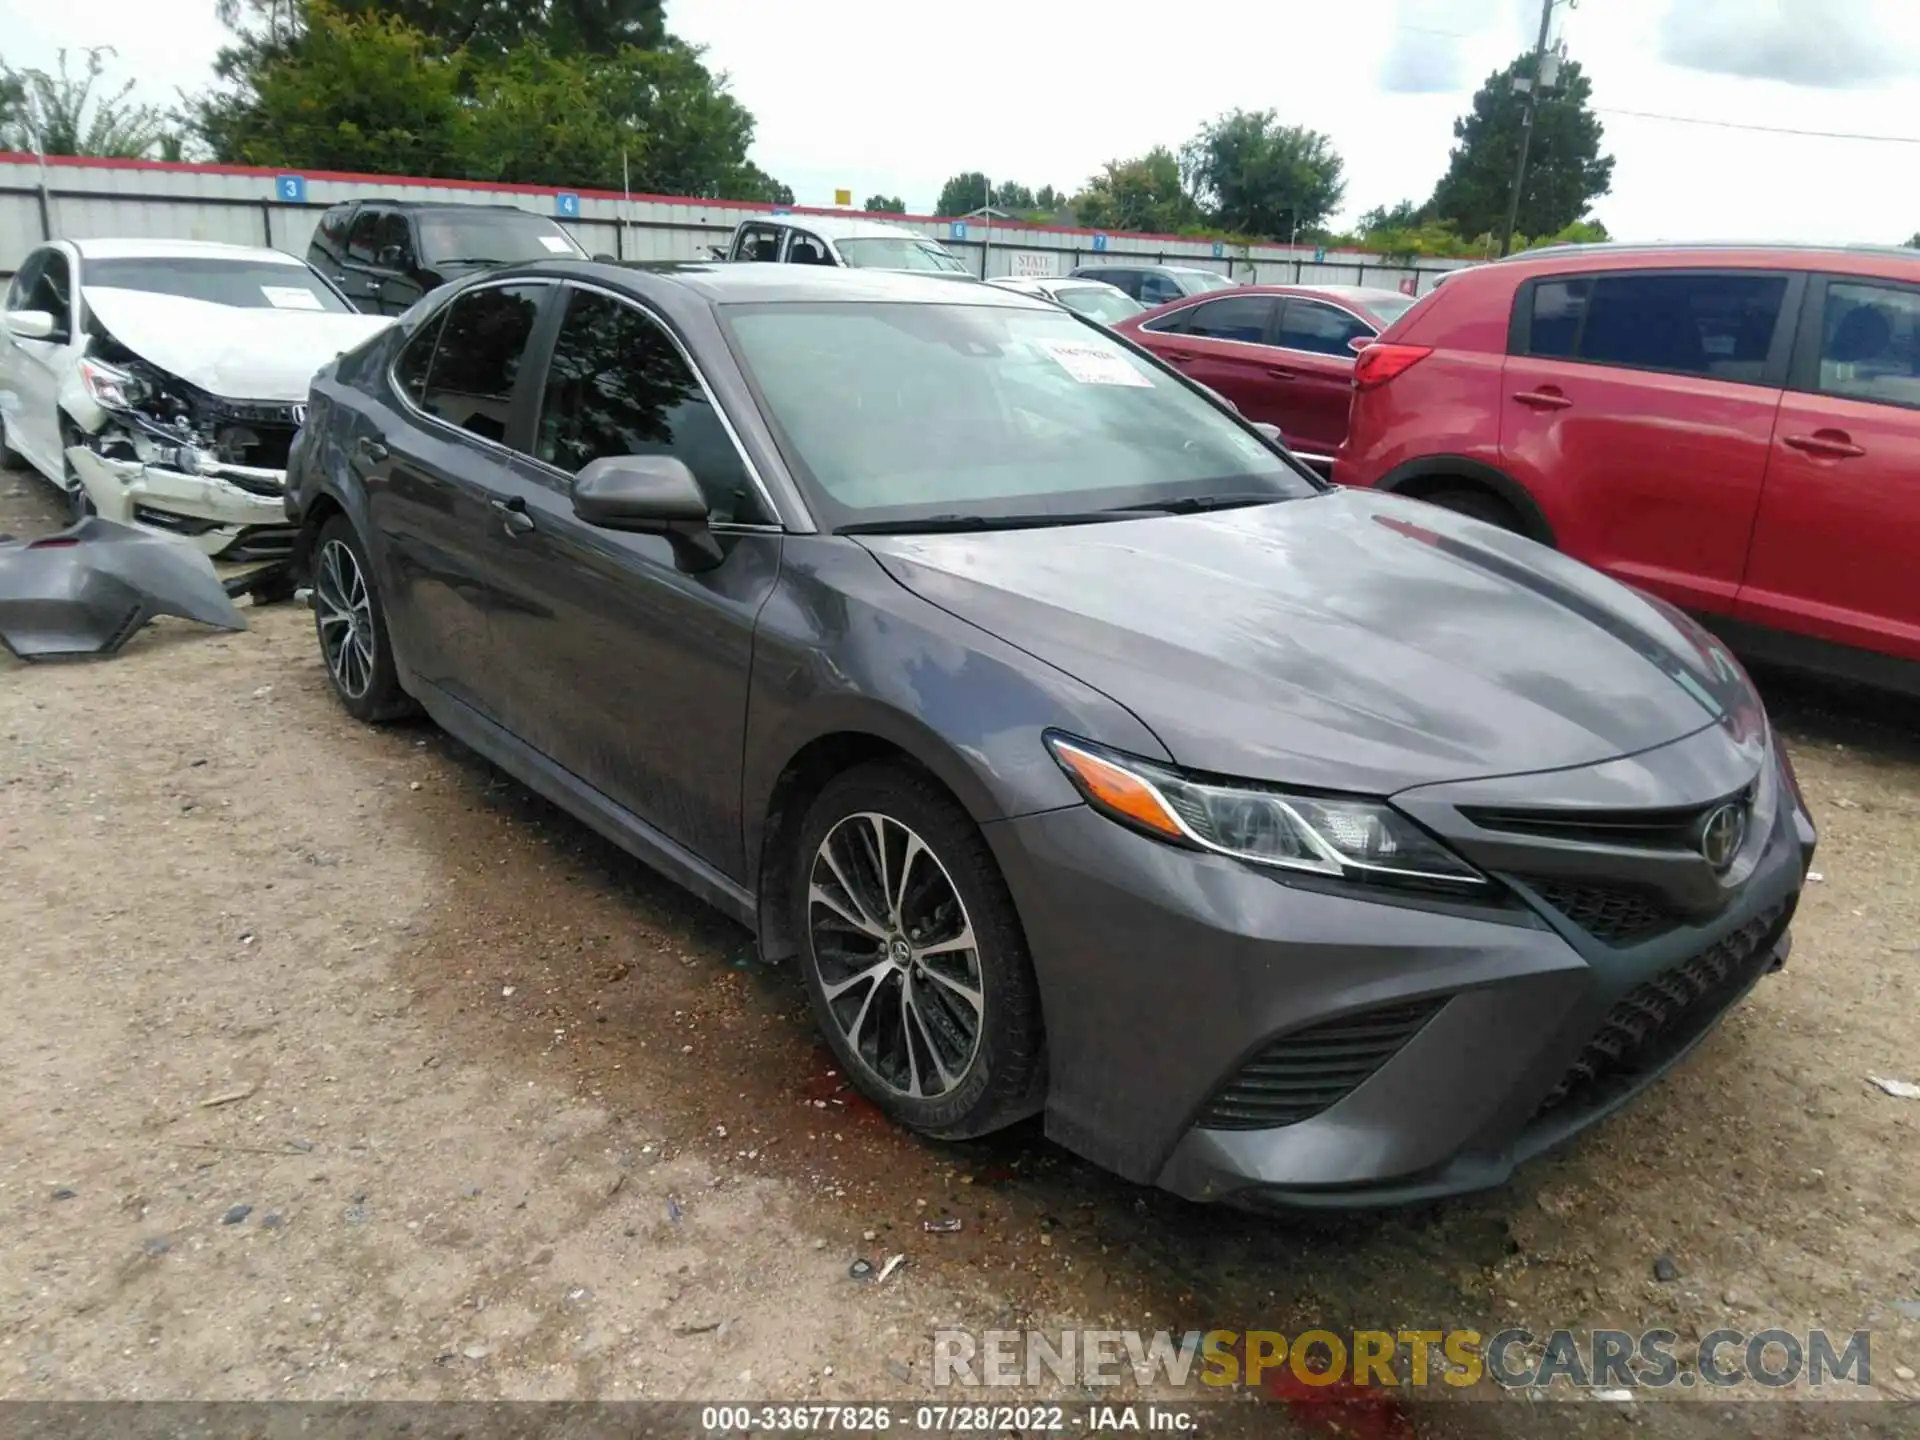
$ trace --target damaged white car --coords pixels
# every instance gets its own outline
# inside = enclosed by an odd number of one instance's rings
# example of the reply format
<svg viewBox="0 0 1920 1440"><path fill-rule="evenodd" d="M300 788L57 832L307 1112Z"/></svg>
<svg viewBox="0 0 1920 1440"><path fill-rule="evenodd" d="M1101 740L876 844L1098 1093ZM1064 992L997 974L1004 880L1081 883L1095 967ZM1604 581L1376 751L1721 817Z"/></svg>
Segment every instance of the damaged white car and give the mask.
<svg viewBox="0 0 1920 1440"><path fill-rule="evenodd" d="M139 240L54 241L29 253L8 290L0 350L0 463L27 462L63 489L75 519L90 514L186 538L223 567L270 565L288 556L293 539L281 501L289 452L303 418L310 381L320 367L391 323L387 318L357 314L335 288L302 260L275 250L210 243Z"/></svg>

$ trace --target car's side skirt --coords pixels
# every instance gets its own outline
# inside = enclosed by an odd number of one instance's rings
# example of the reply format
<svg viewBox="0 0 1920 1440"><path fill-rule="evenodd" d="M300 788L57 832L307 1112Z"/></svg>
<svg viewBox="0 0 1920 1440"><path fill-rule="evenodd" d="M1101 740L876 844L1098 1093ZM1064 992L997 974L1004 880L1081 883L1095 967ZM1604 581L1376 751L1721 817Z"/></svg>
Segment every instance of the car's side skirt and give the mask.
<svg viewBox="0 0 1920 1440"><path fill-rule="evenodd" d="M469 706L416 675L407 676L407 688L438 725L474 751L644 863L749 928L757 924L757 900L753 893L717 870L637 816Z"/></svg>

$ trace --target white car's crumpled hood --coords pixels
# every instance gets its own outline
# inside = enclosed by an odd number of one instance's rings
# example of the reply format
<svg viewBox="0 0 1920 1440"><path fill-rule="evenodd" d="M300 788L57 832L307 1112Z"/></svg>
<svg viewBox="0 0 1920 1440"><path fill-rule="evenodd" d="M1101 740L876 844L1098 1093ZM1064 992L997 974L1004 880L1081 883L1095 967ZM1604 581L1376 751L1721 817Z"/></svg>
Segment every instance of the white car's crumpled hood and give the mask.
<svg viewBox="0 0 1920 1440"><path fill-rule="evenodd" d="M306 400L314 374L329 361L386 328L391 318L348 313L233 307L184 297L106 287L85 287L87 308L118 342L148 362L190 384L223 398L292 402Z"/></svg>

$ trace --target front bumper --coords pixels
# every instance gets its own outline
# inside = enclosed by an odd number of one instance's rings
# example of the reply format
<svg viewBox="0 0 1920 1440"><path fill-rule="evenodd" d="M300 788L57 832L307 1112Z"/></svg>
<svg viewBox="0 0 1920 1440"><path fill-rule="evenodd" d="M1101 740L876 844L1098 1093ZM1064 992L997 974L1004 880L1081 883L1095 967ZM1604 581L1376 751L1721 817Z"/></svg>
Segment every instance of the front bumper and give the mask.
<svg viewBox="0 0 1920 1440"><path fill-rule="evenodd" d="M248 472L250 488L218 474L192 474L173 468L103 455L85 446L74 446L66 453L97 512L108 520L182 538L213 560L235 565L278 563L291 555L295 532L284 511L283 472Z"/></svg>
<svg viewBox="0 0 1920 1440"><path fill-rule="evenodd" d="M1518 896L1484 905L1419 901L1301 880L1144 838L1081 806L987 826L1024 923L1041 990L1049 1043L1048 1134L1135 1182L1157 1184L1188 1198L1265 1206L1345 1206L1398 1203L1496 1187L1522 1162L1602 1119L1679 1060L1788 948L1787 929L1815 843L1813 826L1788 785L1781 784L1736 895L1711 917L1677 925L1647 943L1611 948ZM1233 1100L1299 1093L1350 1072L1356 1035L1379 1047L1378 1064L1318 1111L1287 1123L1235 1129ZM1650 993L1662 1021L1640 1038L1634 1020ZM1276 1040L1305 1040L1278 1066Z"/></svg>

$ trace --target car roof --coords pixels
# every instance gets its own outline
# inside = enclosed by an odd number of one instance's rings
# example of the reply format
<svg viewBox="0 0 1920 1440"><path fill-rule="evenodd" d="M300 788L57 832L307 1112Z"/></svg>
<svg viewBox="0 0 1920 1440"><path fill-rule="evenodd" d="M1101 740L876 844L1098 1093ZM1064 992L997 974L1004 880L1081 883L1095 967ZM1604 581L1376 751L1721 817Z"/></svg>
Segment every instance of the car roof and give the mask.
<svg viewBox="0 0 1920 1440"><path fill-rule="evenodd" d="M621 288L638 295L660 297L663 292L695 297L711 305L803 302L934 303L981 305L1052 310L1045 302L1006 288L981 283L971 276L844 267L733 262L646 262L625 264L555 258L487 272L489 282L521 275L581 280Z"/></svg>
<svg viewBox="0 0 1920 1440"><path fill-rule="evenodd" d="M1653 244L1612 242L1542 247L1450 273L1525 277L1544 272L1613 268L1634 269L1729 266L1794 270L1820 269L1859 274L1887 274L1891 265L1910 278L1920 273L1920 250L1893 246L1847 246L1719 242Z"/></svg>
<svg viewBox="0 0 1920 1440"><path fill-rule="evenodd" d="M337 202L328 208L335 209L351 206L376 206L413 212L440 211L490 212L507 212L531 215L542 219L551 218L512 204L445 201L424 201L372 196Z"/></svg>
<svg viewBox="0 0 1920 1440"><path fill-rule="evenodd" d="M157 239L107 239L75 239L69 242L84 261L125 258L158 259L211 258L279 264L306 269L306 261L279 250L218 242Z"/></svg>
<svg viewBox="0 0 1920 1440"><path fill-rule="evenodd" d="M1132 262L1124 260L1107 260L1087 263L1075 267L1072 274L1081 276L1104 269L1121 269L1133 271L1160 272L1187 274L1205 274L1231 279L1225 272L1198 265L1181 265L1156 262Z"/></svg>
<svg viewBox="0 0 1920 1440"><path fill-rule="evenodd" d="M804 229L818 236L835 241L865 238L906 238L929 240L933 238L908 226L849 216L788 213L757 217L752 223L769 223Z"/></svg>
<svg viewBox="0 0 1920 1440"><path fill-rule="evenodd" d="M1048 288L1080 288L1113 290L1117 288L1091 276L1012 276L990 277L989 283L1026 293L1040 292Z"/></svg>

